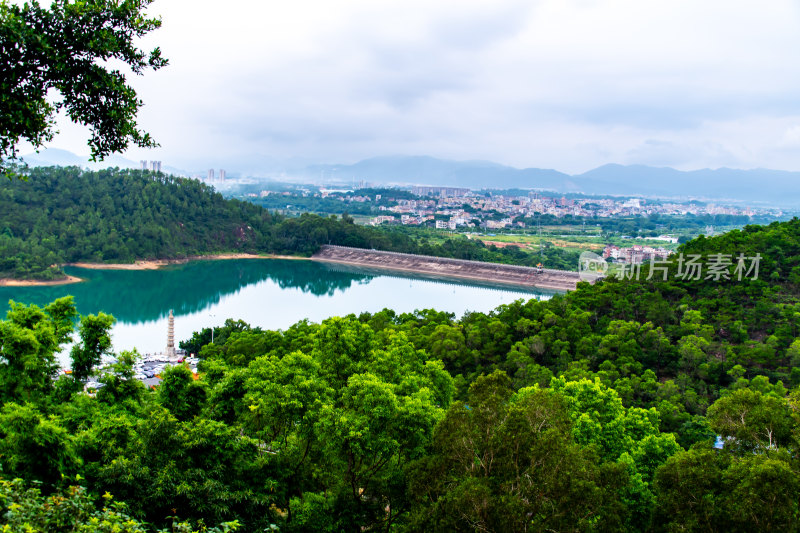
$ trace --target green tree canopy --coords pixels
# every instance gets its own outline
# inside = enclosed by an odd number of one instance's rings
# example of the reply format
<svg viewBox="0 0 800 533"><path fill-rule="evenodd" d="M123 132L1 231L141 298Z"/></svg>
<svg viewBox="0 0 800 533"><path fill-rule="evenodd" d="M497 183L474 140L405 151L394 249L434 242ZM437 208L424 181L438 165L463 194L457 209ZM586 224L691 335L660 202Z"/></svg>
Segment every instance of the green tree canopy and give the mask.
<svg viewBox="0 0 800 533"><path fill-rule="evenodd" d="M74 345L71 352L73 376L77 380L84 380L90 376L95 366L101 362L103 355L107 355L110 351L111 347L110 329L115 321L114 317L100 311L97 315L90 315L83 317L79 329L80 342Z"/></svg>

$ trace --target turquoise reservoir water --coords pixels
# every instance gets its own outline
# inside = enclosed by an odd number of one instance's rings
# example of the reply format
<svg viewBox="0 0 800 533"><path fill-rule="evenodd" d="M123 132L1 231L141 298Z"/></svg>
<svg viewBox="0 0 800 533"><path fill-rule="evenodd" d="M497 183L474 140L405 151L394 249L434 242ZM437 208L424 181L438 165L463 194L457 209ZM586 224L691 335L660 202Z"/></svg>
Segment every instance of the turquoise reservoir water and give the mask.
<svg viewBox="0 0 800 533"><path fill-rule="evenodd" d="M0 302L15 301L43 305L56 298L70 294L74 296L79 313L85 315L103 311L114 315L118 321L112 332L115 351L137 348L142 353L162 352L166 344L167 318L170 309L174 310L176 342L190 337L192 332L206 327L222 325L227 318L239 319L266 329L284 329L303 318L317 323L329 317L391 308L400 313L429 308L451 312L459 317L468 311L486 311L521 298L548 299L554 292L399 274L330 265L308 260L244 259L239 260L197 261L150 271L66 269L67 273L86 279L82 283L48 287L0 287Z"/></svg>

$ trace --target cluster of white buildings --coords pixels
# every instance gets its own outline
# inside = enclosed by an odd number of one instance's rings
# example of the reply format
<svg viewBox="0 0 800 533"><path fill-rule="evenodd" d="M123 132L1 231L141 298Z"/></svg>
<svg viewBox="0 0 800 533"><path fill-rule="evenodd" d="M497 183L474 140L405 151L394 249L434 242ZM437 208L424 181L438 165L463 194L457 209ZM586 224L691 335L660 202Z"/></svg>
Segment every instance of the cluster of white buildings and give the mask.
<svg viewBox="0 0 800 533"><path fill-rule="evenodd" d="M727 207L710 204L649 203L641 198L621 199L610 199L590 198L573 199L543 196L539 193L531 193L527 196L508 196L504 195L490 196L474 194L467 189L440 187L414 187L411 192L424 198L415 200L399 200L396 206L379 208L400 215L405 224L418 224L433 215L450 215L450 221L437 220L437 228L454 229L453 223L457 226L475 226L474 219L481 220L480 226L490 229L506 228L515 225L514 220L519 217L534 218L539 215L612 218L621 216L678 215L718 215L723 214L752 216L757 213L748 208ZM351 201L370 202L370 198L354 195ZM496 216L486 220L486 213L501 214L505 217L498 220ZM390 219L379 217L372 221L377 224Z"/></svg>
<svg viewBox="0 0 800 533"><path fill-rule="evenodd" d="M403 224L419 224L436 219L436 228L453 230L457 227L482 227L488 229L508 228L513 226L526 227L522 222L515 222L519 217L533 219L541 215L551 215L558 218L568 216L592 218L614 218L628 216L674 215L737 215L752 216L765 213L751 209L693 202L681 203L669 201L658 201L639 198L573 198L548 196L544 193L531 191L525 195L498 195L472 191L465 188L449 187L417 186L410 189L417 199L397 199L397 205L377 207L387 214L372 219L372 224L380 224L384 222L399 222ZM343 202L379 202L380 195L372 197L351 189L323 189L319 193L323 198L337 192Z"/></svg>
<svg viewBox="0 0 800 533"><path fill-rule="evenodd" d="M604 259L611 259L612 261L630 264L640 264L645 261L660 260L666 260L673 252L662 247L655 248L650 246L636 245L629 247L621 247L610 245L605 247L602 255Z"/></svg>

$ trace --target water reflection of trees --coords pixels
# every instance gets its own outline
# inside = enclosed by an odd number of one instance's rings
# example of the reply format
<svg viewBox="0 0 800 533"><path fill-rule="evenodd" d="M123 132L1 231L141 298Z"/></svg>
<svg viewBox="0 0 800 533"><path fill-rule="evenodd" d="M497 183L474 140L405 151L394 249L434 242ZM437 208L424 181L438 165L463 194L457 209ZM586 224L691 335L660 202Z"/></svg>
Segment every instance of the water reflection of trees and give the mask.
<svg viewBox="0 0 800 533"><path fill-rule="evenodd" d="M366 274L331 271L316 262L295 260L226 260L222 261L195 261L158 270L141 271L68 269L70 273L85 278L85 282L71 285L46 287L0 287L0 301L12 300L43 305L56 298L70 294L74 296L80 313L84 314L95 313L101 310L112 314L120 321L134 323L159 319L173 309L176 315L195 313L217 303L226 296L237 292L247 286L270 279L283 289L297 289L317 296L332 295L339 290L345 290L355 283L367 283L374 277Z"/></svg>

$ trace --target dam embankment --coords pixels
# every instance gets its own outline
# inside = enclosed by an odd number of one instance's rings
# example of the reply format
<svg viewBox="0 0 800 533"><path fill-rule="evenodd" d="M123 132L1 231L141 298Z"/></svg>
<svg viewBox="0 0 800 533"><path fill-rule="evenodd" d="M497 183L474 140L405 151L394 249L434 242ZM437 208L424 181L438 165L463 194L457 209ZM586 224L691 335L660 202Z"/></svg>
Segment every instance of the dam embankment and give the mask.
<svg viewBox="0 0 800 533"><path fill-rule="evenodd" d="M510 265L381 251L330 245L324 245L319 252L312 256L313 260L395 270L448 277L534 287L560 291L573 290L580 279L577 272Z"/></svg>

